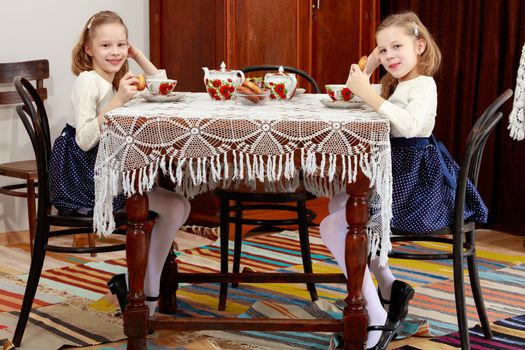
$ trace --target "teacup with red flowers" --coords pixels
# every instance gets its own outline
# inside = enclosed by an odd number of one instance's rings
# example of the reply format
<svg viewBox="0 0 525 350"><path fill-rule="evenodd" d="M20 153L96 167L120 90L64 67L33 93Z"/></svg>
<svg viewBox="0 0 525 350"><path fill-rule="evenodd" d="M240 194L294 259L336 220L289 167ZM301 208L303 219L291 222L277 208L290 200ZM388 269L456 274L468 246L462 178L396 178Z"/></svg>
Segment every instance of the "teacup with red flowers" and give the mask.
<svg viewBox="0 0 525 350"><path fill-rule="evenodd" d="M151 94L156 96L157 95L167 96L173 92L177 83L177 80L169 79L146 79L146 85Z"/></svg>
<svg viewBox="0 0 525 350"><path fill-rule="evenodd" d="M333 101L342 101L347 102L351 100L354 95L353 94L349 88L344 84L327 84L329 85L325 85L326 92Z"/></svg>

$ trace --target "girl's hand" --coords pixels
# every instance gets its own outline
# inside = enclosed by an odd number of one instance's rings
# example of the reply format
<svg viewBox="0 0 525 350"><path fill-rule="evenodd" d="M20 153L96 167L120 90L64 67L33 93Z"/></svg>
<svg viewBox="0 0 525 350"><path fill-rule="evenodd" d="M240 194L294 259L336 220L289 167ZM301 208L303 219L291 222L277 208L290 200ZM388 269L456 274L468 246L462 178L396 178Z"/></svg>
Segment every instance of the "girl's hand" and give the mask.
<svg viewBox="0 0 525 350"><path fill-rule="evenodd" d="M374 47L376 48L369 54L367 62L363 71L366 75L367 74L369 78L374 71L374 70L379 67L380 63L379 56L379 52L378 47Z"/></svg>
<svg viewBox="0 0 525 350"><path fill-rule="evenodd" d="M133 58L136 62L142 69L146 75L155 75L159 73L158 69L151 62L143 53L143 52L134 46L133 44L129 43L128 56L128 58Z"/></svg>
<svg viewBox="0 0 525 350"><path fill-rule="evenodd" d="M131 43L129 43L128 56L128 58L136 59L136 57L143 53Z"/></svg>
<svg viewBox="0 0 525 350"><path fill-rule="evenodd" d="M362 72L357 64L352 64L346 84L349 89L356 95L362 98L363 93L369 89L370 89L369 76ZM368 61L367 64L368 66Z"/></svg>
<svg viewBox="0 0 525 350"><path fill-rule="evenodd" d="M118 90L116 96L115 96L122 105L129 101L137 92L137 85L139 81L137 77L130 71L124 75L120 81Z"/></svg>

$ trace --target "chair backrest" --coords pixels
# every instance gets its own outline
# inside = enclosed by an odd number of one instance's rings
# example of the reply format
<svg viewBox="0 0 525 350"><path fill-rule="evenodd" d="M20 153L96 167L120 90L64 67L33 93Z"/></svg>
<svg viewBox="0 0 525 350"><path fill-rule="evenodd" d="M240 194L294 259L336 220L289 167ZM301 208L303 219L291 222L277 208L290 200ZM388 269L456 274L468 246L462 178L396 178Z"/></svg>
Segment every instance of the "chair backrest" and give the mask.
<svg viewBox="0 0 525 350"><path fill-rule="evenodd" d="M22 76L28 80L35 81L35 85L39 95L42 100L47 100L47 90L43 84L44 79L49 78L49 62L45 59L41 59L39 60L35 60L20 62L4 63L0 63L0 84L12 84L13 80L15 76ZM21 102L21 100L17 92L13 90L7 90L5 91L0 91L0 105L13 104L17 104Z"/></svg>
<svg viewBox="0 0 525 350"><path fill-rule="evenodd" d="M511 89L507 89L504 93L499 96L493 103L489 105L476 122L470 132L467 140L464 158L462 162L456 191L455 212L455 223L456 229L463 225L463 216L465 203L467 182L469 179L476 187L484 148L488 138L503 115L499 110L504 103L511 97L513 93Z"/></svg>
<svg viewBox="0 0 525 350"><path fill-rule="evenodd" d="M313 90L316 94L321 92L318 85L311 75L304 71L300 69L294 67L288 66L283 66L284 71L294 73L308 81L312 87ZM258 65L252 66L245 67L241 69L244 73L264 71L278 71L280 65Z"/></svg>
<svg viewBox="0 0 525 350"><path fill-rule="evenodd" d="M49 167L49 161L51 153L51 144L47 112L43 102L37 90L25 77L16 76L13 81L17 92L23 104L17 106L16 110L30 138L34 150L38 173L39 194L38 207L39 219L41 213L47 213L48 208L50 207L48 181Z"/></svg>

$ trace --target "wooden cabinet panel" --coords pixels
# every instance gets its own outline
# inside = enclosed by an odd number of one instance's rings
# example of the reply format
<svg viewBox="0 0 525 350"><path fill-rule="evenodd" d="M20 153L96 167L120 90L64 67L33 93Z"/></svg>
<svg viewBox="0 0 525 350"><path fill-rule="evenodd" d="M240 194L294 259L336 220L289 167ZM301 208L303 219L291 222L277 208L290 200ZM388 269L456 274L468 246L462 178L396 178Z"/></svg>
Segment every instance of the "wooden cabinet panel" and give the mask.
<svg viewBox="0 0 525 350"><path fill-rule="evenodd" d="M308 18L310 8L308 1L300 0L281 0L247 1L231 1L231 22L229 42L233 48L229 53L229 60L236 68L240 68L251 65L266 64L277 64L295 66L306 70L310 69L310 58L302 53L302 48L307 54L310 50L310 28Z"/></svg>
<svg viewBox="0 0 525 350"><path fill-rule="evenodd" d="M178 80L177 91L205 91L204 87L202 67L218 67L221 60L225 60L226 54L226 48L225 1L207 0L150 0L150 54L152 62L156 65L167 70L168 77Z"/></svg>
<svg viewBox="0 0 525 350"><path fill-rule="evenodd" d="M375 46L375 29L379 20L379 7L376 1L355 1L321 0L315 1L315 5L319 4L319 8L315 8L312 15L312 74L323 92L325 84L344 84L348 75L350 64L357 63L361 55L368 55Z"/></svg>

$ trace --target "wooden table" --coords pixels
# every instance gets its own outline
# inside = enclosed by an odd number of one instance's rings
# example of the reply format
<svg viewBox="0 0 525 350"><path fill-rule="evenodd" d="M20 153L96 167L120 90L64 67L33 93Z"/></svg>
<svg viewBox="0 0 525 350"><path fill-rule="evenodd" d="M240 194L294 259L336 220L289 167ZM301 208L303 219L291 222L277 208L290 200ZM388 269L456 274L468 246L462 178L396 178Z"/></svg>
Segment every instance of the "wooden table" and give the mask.
<svg viewBox="0 0 525 350"><path fill-rule="evenodd" d="M107 233L113 229L111 200L122 188L128 196L127 213L130 223L127 234L127 260L130 285L129 303L124 314L124 330L128 338L128 350L145 349L148 329L175 329L181 331L206 329L227 330L305 331L342 332L346 349L362 349L366 338L366 315L363 307L362 284L368 250L367 227L369 220L369 195L377 196L373 202L381 204L374 219L382 218L375 227L375 246L383 238L383 246L389 246L389 229L391 182L389 124L366 107L347 109L326 108L320 102L326 95L302 95L288 102L271 101L268 105L248 107L232 101L214 102L205 94L187 94L182 100L170 103L150 103L138 99L106 115L95 172L96 190L95 224L100 232ZM299 170L303 172L305 189L319 196L329 196L345 190L349 195L346 212L348 231L346 242L346 264L349 278L347 282L348 293L342 320L210 319L148 318L148 310L144 303L143 287L147 261L149 238L147 232L148 200L147 191L151 190L160 169L173 180L174 190L189 197L237 181L253 185L258 181L293 189L298 183ZM216 273L164 275L161 290L166 279L178 282L275 282L306 283L346 282L342 274L265 273L249 274ZM161 301L161 311L173 312L177 304L174 293Z"/></svg>

